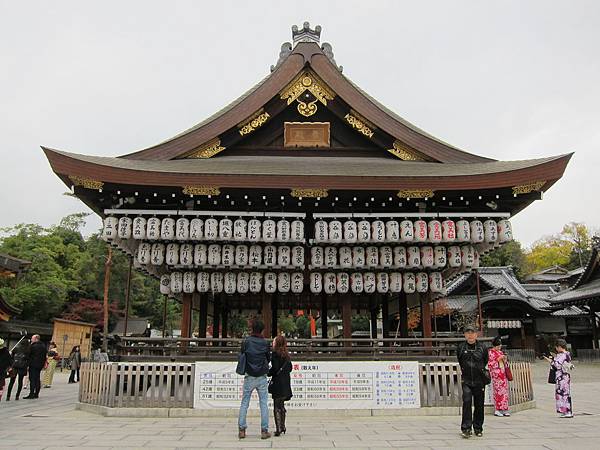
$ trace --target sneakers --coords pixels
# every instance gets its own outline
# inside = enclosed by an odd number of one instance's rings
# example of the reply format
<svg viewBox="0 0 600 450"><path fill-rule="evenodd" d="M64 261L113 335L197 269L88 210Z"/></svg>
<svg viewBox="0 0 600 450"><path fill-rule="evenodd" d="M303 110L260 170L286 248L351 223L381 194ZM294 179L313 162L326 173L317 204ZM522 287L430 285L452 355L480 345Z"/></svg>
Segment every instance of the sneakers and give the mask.
<svg viewBox="0 0 600 450"><path fill-rule="evenodd" d="M503 411L503 416L508 417L512 416L511 415L510 412L506 411L504 413Z"/></svg>
<svg viewBox="0 0 600 450"><path fill-rule="evenodd" d="M560 415L560 418L572 418L574 417L572 413L564 413Z"/></svg>
<svg viewBox="0 0 600 450"><path fill-rule="evenodd" d="M483 435L483 434L482 430L476 430L474 433L476 437L482 437Z"/></svg>
<svg viewBox="0 0 600 450"><path fill-rule="evenodd" d="M503 412L497 410L494 412L494 416L498 417L502 417L504 416Z"/></svg>
<svg viewBox="0 0 600 450"><path fill-rule="evenodd" d="M461 432L461 436L466 439L468 439L472 436L472 432L469 430L462 430Z"/></svg>

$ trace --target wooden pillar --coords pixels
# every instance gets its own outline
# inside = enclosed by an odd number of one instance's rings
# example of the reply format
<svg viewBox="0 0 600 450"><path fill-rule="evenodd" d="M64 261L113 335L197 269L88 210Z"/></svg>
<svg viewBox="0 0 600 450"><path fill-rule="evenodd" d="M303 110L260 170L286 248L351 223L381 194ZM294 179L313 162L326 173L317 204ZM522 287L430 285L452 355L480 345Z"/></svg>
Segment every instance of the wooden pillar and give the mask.
<svg viewBox="0 0 600 450"><path fill-rule="evenodd" d="M261 309L262 319L265 327L263 332L263 336L267 337L271 336L272 332L272 294L268 294L264 293L262 297L262 304Z"/></svg>
<svg viewBox="0 0 600 450"><path fill-rule="evenodd" d="M408 308L407 295L405 292L401 292L398 297L399 315L399 333L400 337L405 338L409 337L408 334Z"/></svg>
<svg viewBox="0 0 600 450"><path fill-rule="evenodd" d="M181 331L181 338L189 338L190 336L191 323L192 303L193 294L185 293L182 296L182 306Z"/></svg>
<svg viewBox="0 0 600 450"><path fill-rule="evenodd" d="M128 325L130 305L130 301L131 279L132 273L133 257L130 257L129 260L128 272L127 279L125 297L125 308L124 329L123 336L127 336Z"/></svg>
<svg viewBox="0 0 600 450"><path fill-rule="evenodd" d="M104 291L103 302L103 342L102 346L104 354L108 352L108 323L109 319L108 308L108 297L110 282L110 274L112 262L112 249L109 244L107 258L105 264Z"/></svg>
<svg viewBox="0 0 600 450"><path fill-rule="evenodd" d="M228 322L229 310L226 302L223 303L221 310L221 337L223 338L227 338L228 336ZM226 345L225 342L224 345Z"/></svg>
<svg viewBox="0 0 600 450"><path fill-rule="evenodd" d="M423 293L425 294L420 294L421 316L422 329L424 338L431 338L432 336L431 306L430 301L430 293Z"/></svg>
<svg viewBox="0 0 600 450"><path fill-rule="evenodd" d="M590 318L592 330L592 349L596 349L600 348L600 343L598 340L598 330L596 316L596 308L594 302L590 301L589 307L590 313Z"/></svg>
<svg viewBox="0 0 600 450"><path fill-rule="evenodd" d="M379 295L377 295L372 297L373 304L370 305L370 312L371 334L371 338L376 340L377 336L377 323L379 308Z"/></svg>
<svg viewBox="0 0 600 450"><path fill-rule="evenodd" d="M167 308L168 296L164 295L163 315L163 324L162 337L164 338L166 337L167 323Z"/></svg>
<svg viewBox="0 0 600 450"><path fill-rule="evenodd" d="M390 297L386 295L382 298L381 308L382 314L382 337L385 339L389 337L389 305Z"/></svg>
<svg viewBox="0 0 600 450"><path fill-rule="evenodd" d="M271 338L273 338L277 336L278 332L278 313L279 295L275 294L271 304Z"/></svg>
<svg viewBox="0 0 600 450"><path fill-rule="evenodd" d="M328 338L328 319L327 312L328 314L327 301L327 295L323 293L321 295L321 312L320 310L322 339L327 340ZM327 344L325 341L325 345Z"/></svg>
<svg viewBox="0 0 600 450"><path fill-rule="evenodd" d="M352 316L352 312L351 295L344 295L341 297L342 311L342 315L343 337L346 339L350 339L352 336L352 325L351 320Z"/></svg>
<svg viewBox="0 0 600 450"><path fill-rule="evenodd" d="M217 339L220 337L221 319L220 321L221 315L222 296L225 294L219 294L214 297L213 302L213 328L212 339Z"/></svg>
<svg viewBox="0 0 600 450"><path fill-rule="evenodd" d="M205 293L203 294L198 293L199 299L199 338L206 338L207 321L208 311L208 294Z"/></svg>

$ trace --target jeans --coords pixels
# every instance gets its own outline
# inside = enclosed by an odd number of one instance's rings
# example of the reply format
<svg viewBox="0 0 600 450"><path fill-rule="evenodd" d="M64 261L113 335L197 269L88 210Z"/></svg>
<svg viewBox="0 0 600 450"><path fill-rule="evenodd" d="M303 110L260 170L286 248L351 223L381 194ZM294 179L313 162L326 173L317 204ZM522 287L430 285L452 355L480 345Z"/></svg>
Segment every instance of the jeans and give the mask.
<svg viewBox="0 0 600 450"><path fill-rule="evenodd" d="M79 373L79 369L72 369L70 375L68 382L71 383L78 382L80 378ZM77 378L77 380L74 379Z"/></svg>
<svg viewBox="0 0 600 450"><path fill-rule="evenodd" d="M476 431L483 431L484 415L484 400L485 386L473 386L463 383L462 384L462 401L463 399L461 430L464 431L470 431L472 427ZM474 413L472 409L474 403Z"/></svg>
<svg viewBox="0 0 600 450"><path fill-rule="evenodd" d="M30 387L30 392L29 397L38 397L40 391L41 385L40 376L42 368L29 367L29 371Z"/></svg>
<svg viewBox="0 0 600 450"><path fill-rule="evenodd" d="M244 379L242 399L239 414L238 425L240 429L246 429L247 425L246 418L252 392L256 389L258 394L260 406L261 420L261 430L268 430L269 423L268 404L268 380L266 375L255 377L248 375L246 375Z"/></svg>

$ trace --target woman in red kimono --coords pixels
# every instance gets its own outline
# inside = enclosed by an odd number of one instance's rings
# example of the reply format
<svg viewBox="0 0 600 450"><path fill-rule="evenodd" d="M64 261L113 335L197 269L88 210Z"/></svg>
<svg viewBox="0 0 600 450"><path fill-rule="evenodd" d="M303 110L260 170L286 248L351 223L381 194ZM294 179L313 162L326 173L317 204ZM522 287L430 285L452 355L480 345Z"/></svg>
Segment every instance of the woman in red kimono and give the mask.
<svg viewBox="0 0 600 450"><path fill-rule="evenodd" d="M499 417L506 416L510 416L509 410L508 399L509 394L508 381L506 376L505 365L507 362L507 358L501 350L502 344L501 338L498 335L492 342L493 347L488 350L488 367L492 381L493 395L495 407L495 411L494 415Z"/></svg>

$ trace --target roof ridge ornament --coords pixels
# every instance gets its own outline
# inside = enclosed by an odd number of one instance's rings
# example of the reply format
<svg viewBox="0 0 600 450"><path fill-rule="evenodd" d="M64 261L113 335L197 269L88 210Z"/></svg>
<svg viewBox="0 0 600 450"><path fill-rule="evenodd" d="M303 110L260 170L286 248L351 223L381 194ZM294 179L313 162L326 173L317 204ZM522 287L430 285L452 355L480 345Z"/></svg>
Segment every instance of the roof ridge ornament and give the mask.
<svg viewBox="0 0 600 450"><path fill-rule="evenodd" d="M322 28L318 24L313 31L310 27L310 23L308 21L304 21L302 29L299 30L298 26L294 25L292 26L292 30L293 46L301 42L313 42L320 45L320 36Z"/></svg>

